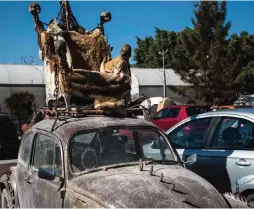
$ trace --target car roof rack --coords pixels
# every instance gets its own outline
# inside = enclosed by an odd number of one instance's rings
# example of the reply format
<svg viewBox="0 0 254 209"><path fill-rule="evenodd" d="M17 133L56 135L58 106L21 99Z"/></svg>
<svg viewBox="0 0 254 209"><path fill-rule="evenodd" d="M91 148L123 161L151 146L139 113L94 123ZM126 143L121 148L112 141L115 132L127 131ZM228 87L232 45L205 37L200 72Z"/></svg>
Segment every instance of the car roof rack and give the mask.
<svg viewBox="0 0 254 209"><path fill-rule="evenodd" d="M111 109L100 110L88 108L86 107L82 107L60 108L56 108L42 107L37 111L44 111L42 112L51 115L51 117L53 117L57 114L59 116L66 116L76 118L90 116L95 116L99 115L101 116L120 117L118 116L126 117L132 113L138 111L146 111L146 109L142 107L131 107L127 108Z"/></svg>
<svg viewBox="0 0 254 209"><path fill-rule="evenodd" d="M87 105L89 106L81 107L76 107L62 108L58 107L54 108L46 107L40 107L37 111L34 118L35 118L40 114L44 115L44 117L46 113L50 118L56 119L55 120L50 131L53 132L55 126L57 121L58 120L67 122L68 119L75 118L80 118L97 116L118 117L133 118L137 118L137 116L134 112L141 111L147 111L149 110L144 107L140 107L139 105L135 105L131 107L121 107L117 109L113 109L97 110L92 108L91 105ZM31 124L34 124L44 119L45 118L41 119L37 121L32 120Z"/></svg>

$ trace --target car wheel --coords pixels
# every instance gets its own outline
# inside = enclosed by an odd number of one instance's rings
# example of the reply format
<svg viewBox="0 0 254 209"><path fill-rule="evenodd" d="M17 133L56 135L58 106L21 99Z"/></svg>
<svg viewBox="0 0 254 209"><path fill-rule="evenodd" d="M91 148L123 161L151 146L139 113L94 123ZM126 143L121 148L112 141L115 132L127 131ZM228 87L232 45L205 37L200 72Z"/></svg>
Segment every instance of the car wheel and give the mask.
<svg viewBox="0 0 254 209"><path fill-rule="evenodd" d="M12 199L10 195L6 189L3 189L2 193L1 194L1 207L4 208L14 208L14 206L12 202Z"/></svg>
<svg viewBox="0 0 254 209"><path fill-rule="evenodd" d="M254 194L249 194L249 196L248 194L246 198L245 198L247 202L248 206L248 207L253 208L254 208Z"/></svg>

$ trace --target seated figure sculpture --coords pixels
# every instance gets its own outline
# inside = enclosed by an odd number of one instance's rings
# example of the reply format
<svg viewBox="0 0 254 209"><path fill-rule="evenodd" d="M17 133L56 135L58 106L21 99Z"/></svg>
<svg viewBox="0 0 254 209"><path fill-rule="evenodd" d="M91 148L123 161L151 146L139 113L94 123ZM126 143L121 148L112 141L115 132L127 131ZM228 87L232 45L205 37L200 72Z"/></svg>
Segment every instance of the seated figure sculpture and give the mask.
<svg viewBox="0 0 254 209"><path fill-rule="evenodd" d="M91 32L79 26L71 11L68 1L61 1L61 14L57 15L63 18L59 21L56 19L51 20L46 31L38 15L41 9L38 3L34 3L30 4L29 9L34 18L36 30L38 37L38 43L40 50L40 57L44 62L47 103L63 98L67 109L71 104L71 98L74 96L84 99L84 105L88 105L87 101L92 101L95 109L115 109L129 102L131 86L131 77L129 59L131 56L131 46L125 43L120 50L120 55L113 59L111 57L111 48L108 44L104 36L103 24L111 20L111 14L108 12L102 12L100 19L100 24Z"/></svg>

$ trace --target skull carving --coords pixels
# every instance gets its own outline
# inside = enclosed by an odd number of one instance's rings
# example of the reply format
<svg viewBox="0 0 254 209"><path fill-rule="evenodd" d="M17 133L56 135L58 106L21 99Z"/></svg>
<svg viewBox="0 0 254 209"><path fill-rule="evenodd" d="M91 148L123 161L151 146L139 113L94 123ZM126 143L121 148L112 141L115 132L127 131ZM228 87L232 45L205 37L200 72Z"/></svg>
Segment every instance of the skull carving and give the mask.
<svg viewBox="0 0 254 209"><path fill-rule="evenodd" d="M105 23L111 21L112 17L110 12L106 11L105 11L101 13L100 18L101 22Z"/></svg>
<svg viewBox="0 0 254 209"><path fill-rule="evenodd" d="M34 2L30 4L29 7L29 12L33 15L39 14L41 12L41 8L39 4L35 2Z"/></svg>

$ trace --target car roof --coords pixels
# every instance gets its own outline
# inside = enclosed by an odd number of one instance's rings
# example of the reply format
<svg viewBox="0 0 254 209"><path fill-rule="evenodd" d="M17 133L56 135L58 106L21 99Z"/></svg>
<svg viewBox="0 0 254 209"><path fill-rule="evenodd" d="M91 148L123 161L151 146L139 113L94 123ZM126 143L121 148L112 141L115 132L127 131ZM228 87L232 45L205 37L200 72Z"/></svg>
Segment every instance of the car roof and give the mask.
<svg viewBox="0 0 254 209"><path fill-rule="evenodd" d="M207 105L200 105L192 104L188 104L186 105L170 105L163 108L163 109L168 108L175 108L190 107L210 107Z"/></svg>
<svg viewBox="0 0 254 209"><path fill-rule="evenodd" d="M185 119L180 122L182 124L190 120L188 119L195 120L196 118L203 117L209 117L221 115L234 116L245 116L249 118L254 120L254 108L237 108L235 109L226 109L214 111L211 111L195 115L189 117ZM170 128L166 131L167 135L171 130L174 130L177 125L178 127L178 124L176 124L176 125Z"/></svg>
<svg viewBox="0 0 254 209"><path fill-rule="evenodd" d="M226 109L214 111L211 111L204 113L199 114L194 117L201 116L215 115L219 114L236 115L240 115L249 117L254 119L254 108L237 108L233 109Z"/></svg>
<svg viewBox="0 0 254 209"><path fill-rule="evenodd" d="M95 116L85 116L87 117L77 118L68 118L64 120L59 120L58 118L55 122L55 119L45 119L35 124L32 128L32 129L36 129L43 130L47 132L51 132L51 130L54 124L54 128L53 133L58 136L62 141L67 142L71 136L75 134L80 131L86 131L103 128L109 127L124 126L129 126L147 127L159 129L159 128L152 123L142 119L131 118L117 117Z"/></svg>
<svg viewBox="0 0 254 209"><path fill-rule="evenodd" d="M240 108L252 108L252 106L250 105L224 105L220 106L217 106L212 109L221 108L226 108L230 109L231 107L231 109Z"/></svg>

